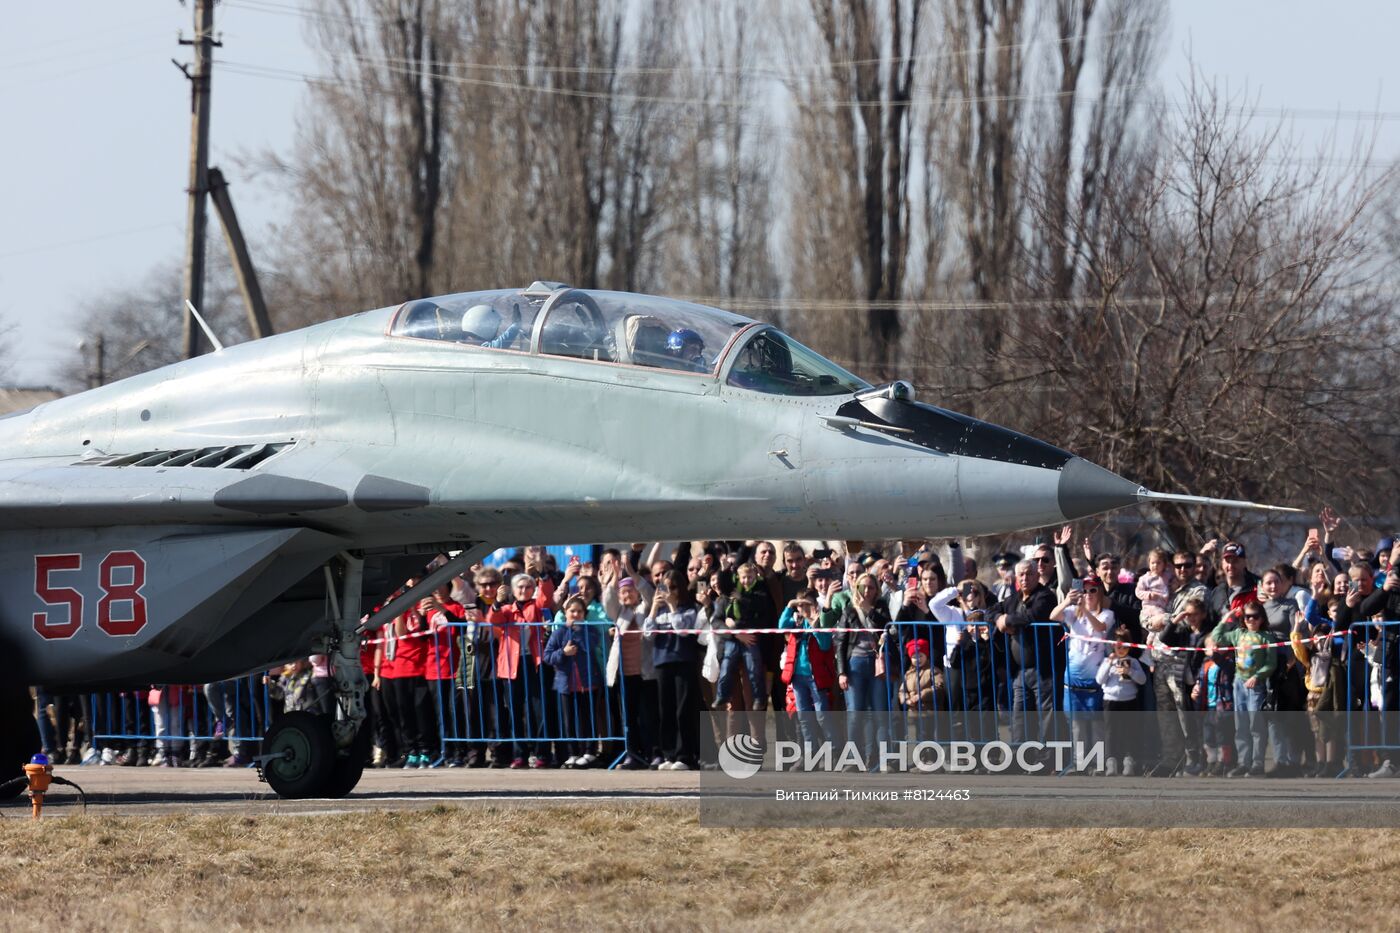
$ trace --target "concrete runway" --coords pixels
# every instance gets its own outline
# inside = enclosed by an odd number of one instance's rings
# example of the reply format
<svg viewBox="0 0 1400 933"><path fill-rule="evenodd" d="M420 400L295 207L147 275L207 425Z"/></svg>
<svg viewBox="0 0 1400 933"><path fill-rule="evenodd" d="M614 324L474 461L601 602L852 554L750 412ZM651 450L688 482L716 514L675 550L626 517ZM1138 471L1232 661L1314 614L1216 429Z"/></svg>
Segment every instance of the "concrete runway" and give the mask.
<svg viewBox="0 0 1400 933"><path fill-rule="evenodd" d="M285 815L428 807L439 803L467 805L489 802L518 804L547 803L553 800L642 801L694 801L699 793L699 776L696 772L673 774L665 772L479 769L366 770L356 790L346 798L335 800L280 800L252 769L203 769L101 766L55 768L55 773L79 784L87 795L89 815L143 816L168 814ZM71 788L55 787L46 804L45 818L78 812L77 795ZM0 811L28 812L26 798L0 804Z"/></svg>
<svg viewBox="0 0 1400 933"><path fill-rule="evenodd" d="M482 769L367 770L354 793L340 800L285 801L277 798L252 770L97 767L61 767L55 772L81 785L87 794L89 815L143 816L172 814L303 815L435 806L538 805L561 801L616 804L653 803L702 808L702 817L720 810L735 809L736 826L749 822L740 812L772 814L774 789L787 784L782 775L765 772L751 782L729 781L717 773L582 770L517 771ZM924 787L969 789L972 802L937 801L923 807L902 803L907 825L935 822L975 825L1036 825L1036 814L1056 814L1048 825L1134 825L1133 813L1171 814L1165 826L1276 818L1285 824L1400 826L1400 780L1146 779L1067 777L907 775L833 775L834 785L863 789ZM80 812L75 792L56 786L44 813L49 818ZM0 804L3 816L17 816L29 809L26 799ZM800 806L779 808L799 824L818 811ZM1021 817L1007 820L1004 815L1014 809Z"/></svg>

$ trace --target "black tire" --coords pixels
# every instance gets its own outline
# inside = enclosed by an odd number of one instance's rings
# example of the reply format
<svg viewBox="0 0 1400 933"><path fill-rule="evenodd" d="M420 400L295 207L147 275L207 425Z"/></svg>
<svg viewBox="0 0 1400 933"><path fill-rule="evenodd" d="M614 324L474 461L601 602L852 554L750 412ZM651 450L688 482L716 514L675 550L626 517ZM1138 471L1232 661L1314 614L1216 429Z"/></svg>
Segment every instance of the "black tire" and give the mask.
<svg viewBox="0 0 1400 933"><path fill-rule="evenodd" d="M24 792L27 782L8 788L3 787L13 779L24 775L23 766L28 763L33 755L41 751L40 735L34 716L34 704L27 688L16 688L5 686L0 688L0 800L12 799Z"/></svg>
<svg viewBox="0 0 1400 933"><path fill-rule="evenodd" d="M367 718L362 723L350 745L344 752L336 755L334 764L321 796L329 798L343 798L351 792L361 779L372 745L371 730Z"/></svg>
<svg viewBox="0 0 1400 933"><path fill-rule="evenodd" d="M328 719L324 716L305 711L293 711L282 716L265 734L261 754L270 756L285 752L284 756L264 760L262 770L269 785L281 797L289 799L303 799L322 796L335 763L336 753Z"/></svg>

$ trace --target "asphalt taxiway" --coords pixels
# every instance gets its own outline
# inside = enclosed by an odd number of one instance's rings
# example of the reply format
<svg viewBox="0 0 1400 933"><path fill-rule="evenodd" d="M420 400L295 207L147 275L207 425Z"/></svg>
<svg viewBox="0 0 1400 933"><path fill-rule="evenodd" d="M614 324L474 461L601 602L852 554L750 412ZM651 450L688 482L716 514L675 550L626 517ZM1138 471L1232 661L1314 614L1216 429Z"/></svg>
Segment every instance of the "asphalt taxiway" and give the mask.
<svg viewBox="0 0 1400 933"><path fill-rule="evenodd" d="M289 815L422 808L434 806L538 805L567 800L586 803L658 803L693 807L719 800L752 808L771 804L785 785L782 775L766 772L751 781L726 781L721 775L698 772L474 769L368 770L355 790L342 800L280 800L253 770L90 767L61 767L55 772L83 786L89 815L149 816L171 814L242 815ZM966 789L969 799L929 799L920 811L932 820L957 822L973 813L987 816L967 824L990 825L1014 810L1038 823L1037 814L1080 814L1069 822L1092 826L1104 818L1121 826L1136 822L1131 815L1172 815L1168 825L1274 817L1294 825L1400 826L1400 780L1366 779L1299 780L1170 778L1164 779L976 775L960 779L927 775L926 787ZM905 790L920 783L909 775L856 775L832 785L872 791L897 791L898 804L909 811ZM57 817L81 812L72 789L55 787L44 816ZM0 804L0 816L27 815L27 801L20 799ZM780 809L797 815L801 807Z"/></svg>

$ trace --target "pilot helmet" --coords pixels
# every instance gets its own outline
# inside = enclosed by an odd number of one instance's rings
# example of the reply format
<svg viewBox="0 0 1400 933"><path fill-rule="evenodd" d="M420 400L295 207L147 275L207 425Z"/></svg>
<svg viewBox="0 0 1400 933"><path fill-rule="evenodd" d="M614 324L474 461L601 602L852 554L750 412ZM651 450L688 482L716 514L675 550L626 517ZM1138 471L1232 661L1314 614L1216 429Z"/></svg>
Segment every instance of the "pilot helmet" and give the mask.
<svg viewBox="0 0 1400 933"><path fill-rule="evenodd" d="M694 356L698 357L704 348L704 340L696 331L686 328L681 328L672 331L667 338L667 349L672 355L683 356L687 351L687 347L695 346Z"/></svg>
<svg viewBox="0 0 1400 933"><path fill-rule="evenodd" d="M495 338L500 328L501 316L490 304L479 304L471 307L464 313L462 320L462 329L465 336L485 341Z"/></svg>

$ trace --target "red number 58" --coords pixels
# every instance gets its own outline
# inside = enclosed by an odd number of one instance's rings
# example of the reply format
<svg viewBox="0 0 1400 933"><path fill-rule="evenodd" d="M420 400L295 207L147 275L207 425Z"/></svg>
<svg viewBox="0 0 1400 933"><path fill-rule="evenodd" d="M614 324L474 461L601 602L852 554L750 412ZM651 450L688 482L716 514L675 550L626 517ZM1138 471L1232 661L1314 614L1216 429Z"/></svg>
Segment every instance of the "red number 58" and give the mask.
<svg viewBox="0 0 1400 933"><path fill-rule="evenodd" d="M141 591L146 581L146 564L137 552L124 550L109 552L99 565L99 582L102 593L97 606L97 626L110 636L130 636L140 631L147 622L147 604ZM83 619L83 594L74 588L52 585L51 574L81 570L82 559L79 553L35 556L35 593L46 605L66 607L66 618L60 622L52 621L48 612L35 612L32 619L35 631L46 639L69 639L80 629Z"/></svg>

